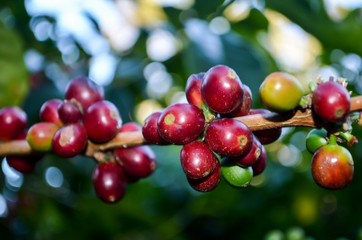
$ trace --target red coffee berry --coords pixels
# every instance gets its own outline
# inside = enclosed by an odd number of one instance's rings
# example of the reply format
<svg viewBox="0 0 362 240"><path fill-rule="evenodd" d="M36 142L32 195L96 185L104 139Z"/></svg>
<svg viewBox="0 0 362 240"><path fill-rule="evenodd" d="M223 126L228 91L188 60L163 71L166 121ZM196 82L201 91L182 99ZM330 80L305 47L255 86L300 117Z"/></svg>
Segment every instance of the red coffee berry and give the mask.
<svg viewBox="0 0 362 240"><path fill-rule="evenodd" d="M117 162L122 168L125 175L130 177L134 179L143 178L147 177L153 173L157 165L157 161L154 153L149 146L136 146L138 147L126 148L119 148L114 151L114 155Z"/></svg>
<svg viewBox="0 0 362 240"><path fill-rule="evenodd" d="M68 124L60 128L55 134L52 140L52 147L54 152L59 156L64 158L68 158L73 157L81 153L85 148L87 144L88 136L87 138L87 133L85 129L81 124L77 123L71 123L73 124Z"/></svg>
<svg viewBox="0 0 362 240"><path fill-rule="evenodd" d="M267 163L267 153L265 148L262 144L261 149L261 153L259 159L251 166L253 170L253 176L255 176L259 175L265 170Z"/></svg>
<svg viewBox="0 0 362 240"><path fill-rule="evenodd" d="M175 104L166 108L159 117L157 127L158 125L158 131L162 138L171 143L181 145L186 144L194 140L203 132L205 124L205 118L202 111L198 108L193 105L189 104Z"/></svg>
<svg viewBox="0 0 362 240"><path fill-rule="evenodd" d="M220 181L221 173L221 166L219 161L217 161L216 164L214 171L205 177L197 179L187 178L188 182L193 189L200 192L207 192L212 190L216 188Z"/></svg>
<svg viewBox="0 0 362 240"><path fill-rule="evenodd" d="M141 131L142 129L142 125L141 127L138 123L134 122L130 122L123 124L119 132L126 132Z"/></svg>
<svg viewBox="0 0 362 240"><path fill-rule="evenodd" d="M281 135L282 131L282 128L276 128L272 129L268 129L264 130L253 131L253 134L257 137L260 142L260 143L264 145L269 144L278 140ZM248 115L261 114L267 114L272 113L268 110L264 109L251 109Z"/></svg>
<svg viewBox="0 0 362 240"><path fill-rule="evenodd" d="M206 130L205 137L206 142L213 151L219 154L227 156L236 156L244 154L250 151L252 145L253 139L252 133L247 126L243 123L239 121L232 119L227 118L223 118L216 121L209 125Z"/></svg>
<svg viewBox="0 0 362 240"><path fill-rule="evenodd" d="M252 97L252 93L250 89L247 85L243 84L243 91L242 102L235 110L228 114L228 115L232 117L236 117L248 115L249 112L252 106L253 101Z"/></svg>
<svg viewBox="0 0 362 240"><path fill-rule="evenodd" d="M262 146L258 139L254 136L253 137L253 143L251 148L250 151L245 154L239 156L233 157L228 157L231 159L239 165L244 167L251 166L258 160L261 154L262 148Z"/></svg>
<svg viewBox="0 0 362 240"><path fill-rule="evenodd" d="M84 126L90 139L96 142L105 142L111 140L119 131L122 125L122 120L119 114L118 110L114 104L108 101L104 100L95 103L88 108L84 114L83 119Z"/></svg>
<svg viewBox="0 0 362 240"><path fill-rule="evenodd" d="M53 137L60 127L58 124L51 122L42 122L32 125L28 131L26 139L30 146L34 151L45 152L51 151L52 149L52 141Z"/></svg>
<svg viewBox="0 0 362 240"><path fill-rule="evenodd" d="M86 77L79 77L70 81L66 88L65 95L65 99L70 100L73 98L79 102L83 107L85 112L88 108L88 107L95 103L99 101L104 100L104 89L93 81Z"/></svg>
<svg viewBox="0 0 362 240"><path fill-rule="evenodd" d="M155 112L153 113L147 117L144 124L142 128L142 132L143 136L146 140L148 142L152 144L161 145L167 145L171 144L162 138L158 131L157 123L160 115L161 115L161 112Z"/></svg>
<svg viewBox="0 0 362 240"><path fill-rule="evenodd" d="M233 69L224 65L217 65L208 70L205 75L202 83L201 90L203 99L206 105L212 110L218 113L223 113L221 114L229 113L236 109L242 103L242 99L243 91L242 84L238 76Z"/></svg>
<svg viewBox="0 0 362 240"><path fill-rule="evenodd" d="M69 101L64 101L66 102L63 102L59 105L58 110L59 117L63 123L76 123L81 120L83 116L81 111L80 110L76 105Z"/></svg>
<svg viewBox="0 0 362 240"><path fill-rule="evenodd" d="M15 106L10 106L12 107L5 107L1 109L0 110L0 141L7 141L15 139L21 135L24 131L26 128L27 120L27 116L25 112L21 109L20 108Z"/></svg>
<svg viewBox="0 0 362 240"><path fill-rule="evenodd" d="M327 189L339 189L344 188L349 185L352 180L354 171L354 164L353 159L351 155L347 149L341 146L337 145L324 145L317 150L313 156L311 165L312 175L315 182L320 186Z"/></svg>
<svg viewBox="0 0 362 240"><path fill-rule="evenodd" d="M313 93L312 104L314 111L319 117L328 122L338 122L343 120L348 115L350 107L350 96L346 88L340 84L336 82L326 82L319 85Z"/></svg>
<svg viewBox="0 0 362 240"><path fill-rule="evenodd" d="M205 73L201 73L197 74L192 74L188 79L186 83L185 91L186 97L189 103L199 108L200 109L202 109L202 105L203 101L201 91L201 86L203 79Z"/></svg>
<svg viewBox="0 0 362 240"><path fill-rule="evenodd" d="M205 177L211 173L214 170L218 160L215 155L210 149L204 142L196 141L187 144L182 147L180 154L181 165L187 177L190 178L197 179Z"/></svg>
<svg viewBox="0 0 362 240"><path fill-rule="evenodd" d="M60 118L58 113L58 109L59 105L63 103L63 101L59 99L52 99L43 103L40 110L40 120L43 122L51 122L55 123L59 125L63 125L63 123Z"/></svg>
<svg viewBox="0 0 362 240"><path fill-rule="evenodd" d="M113 162L103 162L98 164L93 173L93 185L96 195L103 201L107 203L114 203L122 199L126 191L126 184L124 176L122 170L120 166Z"/></svg>

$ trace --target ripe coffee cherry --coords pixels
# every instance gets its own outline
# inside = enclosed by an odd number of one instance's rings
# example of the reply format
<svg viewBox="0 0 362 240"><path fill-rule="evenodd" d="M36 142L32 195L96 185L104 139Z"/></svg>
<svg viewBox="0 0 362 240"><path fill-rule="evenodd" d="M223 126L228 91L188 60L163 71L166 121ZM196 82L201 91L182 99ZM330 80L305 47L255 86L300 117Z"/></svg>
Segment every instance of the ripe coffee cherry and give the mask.
<svg viewBox="0 0 362 240"><path fill-rule="evenodd" d="M94 103L99 101L104 100L104 89L100 86L88 78L86 77L79 77L70 81L66 88L65 95L65 99L70 100L73 98L79 102L83 107L85 112L88 108L88 107L92 105Z"/></svg>
<svg viewBox="0 0 362 240"><path fill-rule="evenodd" d="M216 188L220 181L221 173L221 166L219 161L217 161L216 164L214 171L205 177L197 179L187 178L188 182L193 189L200 192L207 192L212 190Z"/></svg>
<svg viewBox="0 0 362 240"><path fill-rule="evenodd" d="M225 114L231 112L241 105L242 101L243 91L242 84L238 76L234 70L224 65L217 65L208 70L205 75L202 83L201 90L203 99L206 105L212 110L218 113Z"/></svg>
<svg viewBox="0 0 362 240"><path fill-rule="evenodd" d="M205 124L205 118L202 111L193 105L187 104L175 104L166 108L159 117L157 127L158 125L158 131L162 138L171 143L181 145L186 144L194 140L203 132Z"/></svg>
<svg viewBox="0 0 362 240"><path fill-rule="evenodd" d="M122 126L119 132L127 132L140 131L142 130L142 126L141 126L137 123L133 122L129 122L123 125Z"/></svg>
<svg viewBox="0 0 362 240"><path fill-rule="evenodd" d="M59 156L64 158L68 158L73 157L81 153L85 148L87 144L88 136L87 138L87 133L85 129L81 124L77 123L68 124L60 128L55 134L52 141L52 147L54 152Z"/></svg>
<svg viewBox="0 0 362 240"><path fill-rule="evenodd" d="M12 140L17 138L23 133L26 128L27 120L27 116L25 112L18 107L14 106L10 106L12 107L5 107L1 109L0 110L0 141L7 141Z"/></svg>
<svg viewBox="0 0 362 240"><path fill-rule="evenodd" d="M259 89L260 98L264 106L268 109L272 111L279 112L284 112L292 110L296 108L299 104L300 99L303 95L303 89L301 85L297 79L293 76L289 74L281 72L274 72L267 76L264 80Z"/></svg>
<svg viewBox="0 0 362 240"><path fill-rule="evenodd" d="M275 129L271 129L263 130L253 131L253 134L259 139L260 143L264 145L269 144L278 140L281 135L282 131L282 128L273 128ZM261 114L266 114L271 113L269 110L263 109L251 109L248 115Z"/></svg>
<svg viewBox="0 0 362 240"><path fill-rule="evenodd" d="M319 148L315 153L312 159L311 169L313 178L316 183L320 186L327 189L340 189L345 187L349 185L352 180L354 171L354 163L351 155L347 149L341 146L335 145L326 145Z"/></svg>
<svg viewBox="0 0 362 240"><path fill-rule="evenodd" d="M248 115L249 112L252 106L253 101L252 97L252 93L250 89L247 85L243 84L243 93L242 101L241 105L236 108L235 110L228 114L229 116L234 117L238 117Z"/></svg>
<svg viewBox="0 0 362 240"><path fill-rule="evenodd" d="M65 101L59 105L58 110L59 117L63 123L75 123L81 120L83 116L80 110L76 105L69 101Z"/></svg>
<svg viewBox="0 0 362 240"><path fill-rule="evenodd" d="M60 127L58 124L51 122L41 122L33 125L28 131L26 139L30 146L34 151L44 152L51 151L52 149L52 141L53 137Z"/></svg>
<svg viewBox="0 0 362 240"><path fill-rule="evenodd" d="M157 165L157 161L154 153L149 146L136 146L138 147L126 148L119 148L114 151L114 155L117 162L122 168L125 175L130 177L134 179L144 178L148 176L153 173Z"/></svg>
<svg viewBox="0 0 362 240"><path fill-rule="evenodd" d="M322 146L328 144L327 139L326 141L327 131L324 129L312 129L308 134L306 138L306 147L309 152L313 154Z"/></svg>
<svg viewBox="0 0 362 240"><path fill-rule="evenodd" d="M262 144L261 149L261 153L259 159L251 166L253 170L253 176L256 176L260 174L265 170L267 163L267 153L265 148Z"/></svg>
<svg viewBox="0 0 362 240"><path fill-rule="evenodd" d="M162 138L158 131L157 123L160 115L161 115L161 112L154 112L146 118L144 125L142 128L142 132L143 136L146 140L148 142L152 144L161 145L166 145L171 144Z"/></svg>
<svg viewBox="0 0 362 240"><path fill-rule="evenodd" d="M193 74L188 78L185 89L186 99L187 97L188 103L189 103L199 108L200 109L202 109L202 105L203 101L201 91L201 86L205 73L201 73L197 74Z"/></svg>
<svg viewBox="0 0 362 240"><path fill-rule="evenodd" d="M253 172L252 167L242 167L238 165L232 160L227 157L223 159L221 165L222 165L221 170L224 178L231 186L238 187L247 187L252 179L253 177Z"/></svg>
<svg viewBox="0 0 362 240"><path fill-rule="evenodd" d="M87 132L90 139L96 142L105 142L111 140L119 131L122 125L122 120L119 114L118 110L114 104L108 101L104 100L95 103L88 108L84 114L83 119L84 126Z"/></svg>
<svg viewBox="0 0 362 240"><path fill-rule="evenodd" d="M245 154L239 156L233 157L228 157L232 160L239 165L244 167L251 166L258 160L261 154L262 148L262 146L259 140L253 135L253 143L251 148L250 151Z"/></svg>
<svg viewBox="0 0 362 240"><path fill-rule="evenodd" d="M343 120L348 115L350 107L350 96L346 88L340 84L336 82L326 82L319 85L313 93L312 104L314 110L317 115L324 120L328 122L338 122Z"/></svg>
<svg viewBox="0 0 362 240"><path fill-rule="evenodd" d="M253 139L252 133L247 126L243 123L239 121L232 119L227 118L223 118L216 121L209 125L206 130L205 139L206 142L213 151L219 154L227 156L236 156L244 154L250 151L252 145Z"/></svg>
<svg viewBox="0 0 362 240"><path fill-rule="evenodd" d="M51 122L55 123L59 125L63 125L63 123L60 118L58 112L58 106L64 102L59 99L52 99L43 103L40 110L40 120L43 122Z"/></svg>
<svg viewBox="0 0 362 240"><path fill-rule="evenodd" d="M95 169L93 173L93 184L96 195L103 201L107 203L114 203L122 199L126 191L126 184L123 172L120 166L113 162L101 162Z"/></svg>
<svg viewBox="0 0 362 240"><path fill-rule="evenodd" d="M197 179L205 177L211 173L214 170L218 160L214 154L204 142L196 141L187 144L182 147L180 154L181 165L185 173L188 178Z"/></svg>

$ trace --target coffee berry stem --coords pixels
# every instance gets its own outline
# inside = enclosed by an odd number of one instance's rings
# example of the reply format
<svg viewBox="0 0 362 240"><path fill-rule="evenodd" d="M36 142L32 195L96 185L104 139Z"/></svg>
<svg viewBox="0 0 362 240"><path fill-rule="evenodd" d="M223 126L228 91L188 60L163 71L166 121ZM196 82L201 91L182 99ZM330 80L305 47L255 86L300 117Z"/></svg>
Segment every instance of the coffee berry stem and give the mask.
<svg viewBox="0 0 362 240"><path fill-rule="evenodd" d="M311 109L305 110L298 110L294 112L281 114L277 113L257 114L233 118L240 121L247 125L251 131L270 129L282 127L295 127L300 126L313 127L317 127L316 123L314 122ZM133 132L123 132L119 133L111 140L105 143L97 144L91 141L88 141L87 147L84 153L85 156L91 157L99 161L101 160L103 156L102 152L118 148L124 148L148 144L144 138L141 131L135 131ZM30 147L26 140L14 140L0 143L0 156L15 155L27 155L34 153ZM350 112L355 112L362 111L362 96L356 96L351 98ZM358 124L362 125L361 117Z"/></svg>

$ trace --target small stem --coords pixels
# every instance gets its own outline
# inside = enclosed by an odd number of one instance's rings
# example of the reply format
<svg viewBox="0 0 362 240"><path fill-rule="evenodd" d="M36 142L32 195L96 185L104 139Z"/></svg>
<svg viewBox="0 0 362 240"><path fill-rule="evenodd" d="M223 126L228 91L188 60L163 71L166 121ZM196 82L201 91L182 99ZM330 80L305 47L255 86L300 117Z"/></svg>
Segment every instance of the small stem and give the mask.
<svg viewBox="0 0 362 240"><path fill-rule="evenodd" d="M337 136L333 134L331 136L330 134L329 143L331 145L337 145Z"/></svg>

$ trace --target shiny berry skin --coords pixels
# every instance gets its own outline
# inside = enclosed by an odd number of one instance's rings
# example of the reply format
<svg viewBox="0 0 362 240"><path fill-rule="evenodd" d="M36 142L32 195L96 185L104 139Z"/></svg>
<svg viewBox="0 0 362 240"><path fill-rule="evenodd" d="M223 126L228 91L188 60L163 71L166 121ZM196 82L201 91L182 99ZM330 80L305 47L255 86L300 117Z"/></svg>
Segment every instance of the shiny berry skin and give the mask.
<svg viewBox="0 0 362 240"><path fill-rule="evenodd" d="M259 175L265 170L267 163L267 153L265 148L262 144L261 151L261 152L260 156L256 162L251 166L253 170L253 176L255 176Z"/></svg>
<svg viewBox="0 0 362 240"><path fill-rule="evenodd" d="M27 120L27 116L25 112L21 109L20 108L15 106L10 106L12 107L5 107L1 109L0 110L0 141L7 141L12 140L17 138L23 133L26 128Z"/></svg>
<svg viewBox="0 0 362 240"><path fill-rule="evenodd" d="M122 120L119 114L118 110L114 104L106 100L104 100L95 103L88 108L84 114L83 119L84 126L90 139L96 142L105 142L111 140L119 131L122 125Z"/></svg>
<svg viewBox="0 0 362 240"><path fill-rule="evenodd" d="M216 188L220 181L221 175L221 166L219 161L217 161L216 164L214 171L205 177L197 179L187 178L188 182L193 189L200 192L208 192Z"/></svg>
<svg viewBox="0 0 362 240"><path fill-rule="evenodd" d="M138 147L126 148L119 148L114 151L114 155L117 162L122 168L125 174L126 175L132 178L143 178L147 177L153 173L156 168L157 164L156 156L152 150L149 146L136 146Z"/></svg>
<svg viewBox="0 0 362 240"><path fill-rule="evenodd" d="M274 72L267 76L264 80L259 89L259 93L260 99L264 106L268 109L275 112L283 112L290 111L296 108L299 104L300 99L303 95L303 89L299 81L293 76L287 73L279 72Z"/></svg>
<svg viewBox="0 0 362 240"><path fill-rule="evenodd" d="M169 142L173 144L183 145L193 141L203 132L205 124L205 118L202 111L193 105L189 104L175 104L166 108L159 117L157 125L158 127L158 131L162 138Z"/></svg>
<svg viewBox="0 0 362 240"><path fill-rule="evenodd" d="M253 103L252 94L251 90L250 89L247 85L244 84L243 87L243 93L242 102L235 110L228 114L228 116L235 117L243 116L248 115Z"/></svg>
<svg viewBox="0 0 362 240"><path fill-rule="evenodd" d="M59 125L63 125L63 123L60 118L58 112L58 108L63 102L62 100L58 99L52 99L43 103L40 110L40 114L39 116L41 121L44 122L51 122L55 123Z"/></svg>
<svg viewBox="0 0 362 240"><path fill-rule="evenodd" d="M66 100L70 100L74 98L76 100L83 106L84 110L84 111L88 109L88 107L95 103L99 101L104 100L104 89L93 81L86 77L79 77L70 81L66 88L65 93L65 98Z"/></svg>
<svg viewBox="0 0 362 240"><path fill-rule="evenodd" d="M187 144L182 147L180 154L181 165L187 177L190 178L197 179L205 177L211 173L215 168L218 160L214 154L207 145L203 142L198 141L194 141Z"/></svg>
<svg viewBox="0 0 362 240"><path fill-rule="evenodd" d="M28 131L26 139L30 146L34 151L45 152L51 151L52 149L52 141L53 137L60 127L58 124L51 122L42 122L32 125Z"/></svg>
<svg viewBox="0 0 362 240"><path fill-rule="evenodd" d="M107 203L113 203L117 202L122 199L126 191L126 184L123 172L120 166L113 162L103 162L98 164L93 173L93 185L96 195L103 201Z"/></svg>
<svg viewBox="0 0 362 240"><path fill-rule="evenodd" d="M336 82L326 82L319 85L313 93L312 102L313 110L319 117L328 122L333 122L333 123L341 121L345 119L349 112L350 106L350 96L346 88L340 84Z"/></svg>
<svg viewBox="0 0 362 240"><path fill-rule="evenodd" d="M306 147L309 152L313 154L322 146L328 144L328 141L326 140L327 132L325 129L312 129L308 134L306 138Z"/></svg>
<svg viewBox="0 0 362 240"><path fill-rule="evenodd" d="M224 114L231 112L241 105L242 101L243 92L242 83L237 75L234 70L224 65L218 65L211 68L206 72L202 83L201 90L203 99L206 105L212 110L218 113Z"/></svg>
<svg viewBox="0 0 362 240"><path fill-rule="evenodd" d="M259 140L253 135L253 143L251 149L245 154L239 156L233 157L228 157L232 160L239 165L244 167L251 166L258 160L261 154L262 148L262 146Z"/></svg>
<svg viewBox="0 0 362 240"><path fill-rule="evenodd" d="M161 112L154 112L146 118L145 122L142 128L142 133L147 142L158 145L169 145L170 143L163 139L159 133L158 130L157 123L159 118L161 114Z"/></svg>
<svg viewBox="0 0 362 240"><path fill-rule="evenodd" d="M268 129L264 130L253 131L253 134L259 139L260 143L264 145L272 143L279 139L279 136L280 138L282 132L282 128L276 128L272 129ZM267 114L272 113L268 110L264 109L251 109L248 115L261 114Z"/></svg>
<svg viewBox="0 0 362 240"><path fill-rule="evenodd" d="M312 175L315 182L320 186L327 189L339 189L344 188L349 185L352 180L354 171L354 163L351 155L347 149L341 146L335 145L326 145L321 147L317 150L313 156L311 165Z"/></svg>
<svg viewBox="0 0 362 240"><path fill-rule="evenodd" d="M201 91L201 86L205 73L200 73L198 74L192 74L188 79L186 83L185 91L186 97L189 103L199 108L200 109L202 109L202 105L203 101Z"/></svg>
<svg viewBox="0 0 362 240"><path fill-rule="evenodd" d="M247 187L252 179L253 177L253 172L252 167L243 167L238 165L232 160L227 157L224 157L221 164L221 168L222 174L224 178L231 186L236 187Z"/></svg>
<svg viewBox="0 0 362 240"><path fill-rule="evenodd" d="M126 132L141 131L142 129L142 125L141 127L138 123L134 122L130 122L123 124L119 132Z"/></svg>
<svg viewBox="0 0 362 240"><path fill-rule="evenodd" d="M54 152L59 156L64 158L68 158L73 157L81 153L86 147L88 138L87 133L85 129L81 124L77 123L68 124L60 128L55 134L52 141L52 147Z"/></svg>
<svg viewBox="0 0 362 240"><path fill-rule="evenodd" d="M252 133L247 126L243 123L239 121L232 119L228 118L224 118L216 121L210 124L206 130L205 137L206 142L213 151L219 154L226 156L236 156L244 154L248 152L251 148L253 140L253 136Z"/></svg>
<svg viewBox="0 0 362 240"><path fill-rule="evenodd" d="M59 117L63 123L75 123L81 120L82 120L83 115L77 106L71 102L67 101L65 101L59 105L58 110Z"/></svg>

